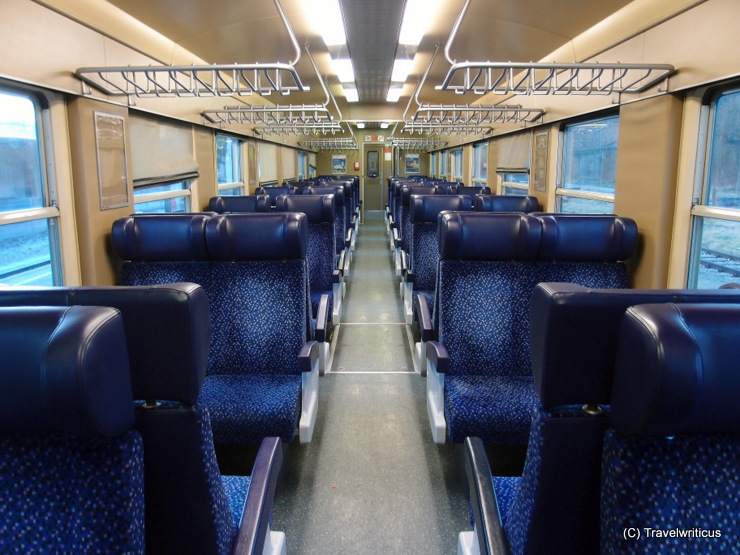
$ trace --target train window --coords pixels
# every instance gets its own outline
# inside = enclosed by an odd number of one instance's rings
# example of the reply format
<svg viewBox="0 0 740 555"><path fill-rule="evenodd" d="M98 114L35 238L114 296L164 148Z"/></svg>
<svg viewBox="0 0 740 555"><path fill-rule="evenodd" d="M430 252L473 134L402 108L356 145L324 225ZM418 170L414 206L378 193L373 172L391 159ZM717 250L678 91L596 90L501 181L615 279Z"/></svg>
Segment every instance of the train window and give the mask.
<svg viewBox="0 0 740 555"><path fill-rule="evenodd" d="M436 152L430 154L430 173L431 177L437 178L439 175L438 169L437 162L438 157Z"/></svg>
<svg viewBox="0 0 740 555"><path fill-rule="evenodd" d="M440 154L440 166L439 173L440 173L439 177L446 181L448 177L447 166L447 160L448 158L447 151L442 151Z"/></svg>
<svg viewBox="0 0 740 555"><path fill-rule="evenodd" d="M307 179L308 175L308 155L302 152L298 152L298 180L301 181Z"/></svg>
<svg viewBox="0 0 740 555"><path fill-rule="evenodd" d="M529 174L523 171L521 172L504 172L500 173L502 181L502 195L525 196L529 195Z"/></svg>
<svg viewBox="0 0 740 555"><path fill-rule="evenodd" d="M155 184L144 186L137 186L134 190L135 213L169 213L188 212L190 208L190 180L164 184Z"/></svg>
<svg viewBox="0 0 740 555"><path fill-rule="evenodd" d="M218 195L242 195L244 191L241 150L242 141L234 138L221 135L216 136Z"/></svg>
<svg viewBox="0 0 740 555"><path fill-rule="evenodd" d="M463 150L459 149L452 152L452 180L461 183L463 182Z"/></svg>
<svg viewBox="0 0 740 555"><path fill-rule="evenodd" d="M616 174L617 146L619 123L618 115L589 121L566 125L562 134L562 159L560 184L556 191L558 211L573 213L612 213L613 208Z"/></svg>
<svg viewBox="0 0 740 555"><path fill-rule="evenodd" d="M35 95L18 91L0 90L0 283L15 285L30 285L45 286L62 284L62 278L58 228L59 212L46 174L44 144L41 126L45 109Z"/></svg>
<svg viewBox="0 0 740 555"><path fill-rule="evenodd" d="M692 207L693 225L692 250L688 284L691 288L714 288L728 282L740 280L740 89L735 88L722 91L712 100L709 110L710 127L706 142L704 172L701 178L701 190L697 203Z"/></svg>
<svg viewBox="0 0 740 555"><path fill-rule="evenodd" d="M474 161L473 182L475 186L483 187L487 185L488 150L488 143L488 142L475 144L473 153L474 157Z"/></svg>

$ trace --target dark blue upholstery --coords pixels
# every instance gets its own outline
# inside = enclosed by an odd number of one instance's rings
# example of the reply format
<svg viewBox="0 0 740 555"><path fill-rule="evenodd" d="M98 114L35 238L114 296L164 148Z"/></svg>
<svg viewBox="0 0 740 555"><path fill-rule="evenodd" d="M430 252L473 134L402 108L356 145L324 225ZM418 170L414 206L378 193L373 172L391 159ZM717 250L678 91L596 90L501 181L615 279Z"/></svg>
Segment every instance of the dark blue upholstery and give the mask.
<svg viewBox="0 0 740 555"><path fill-rule="evenodd" d="M309 302L308 277L305 253L307 234L307 218L303 213L233 214L215 216L206 224L205 235L212 261L150 263L146 261L123 264L120 281L126 285L146 285L176 281L190 281L202 285L207 294L210 306L212 335L207 374L200 400L210 410L216 441L228 443L257 442L267 436L279 436L285 441L292 441L301 413L302 386L298 355L309 337ZM232 405L235 396L221 397L225 375L239 393L241 406ZM246 414L250 408L255 408L255 414Z"/></svg>
<svg viewBox="0 0 740 555"><path fill-rule="evenodd" d="M633 222L613 216L580 218L537 217L519 213L460 212L441 215L439 231L440 263L436 302L439 340L449 353L449 369L445 378L445 412L450 440L460 443L467 436L476 435L491 443L525 443L528 436L532 411L536 404L529 345L529 303L536 284L553 276L591 287L627 287L627 272L624 263L614 261L611 257L628 255L635 246L636 233L623 233ZM542 259L546 222L551 235ZM586 234L581 246L561 243L579 243L576 231Z"/></svg>
<svg viewBox="0 0 740 555"><path fill-rule="evenodd" d="M473 186L467 187L462 184L458 184L449 188L448 194L462 195L466 197L470 205L471 209L475 209L477 196L482 196L491 195L491 190L487 187L477 187Z"/></svg>
<svg viewBox="0 0 740 555"><path fill-rule="evenodd" d="M271 206L274 207L276 203L277 197L287 194L296 194L296 188L289 186L277 186L273 187L259 187L255 190L257 195L265 195L269 196Z"/></svg>
<svg viewBox="0 0 740 555"><path fill-rule="evenodd" d="M521 212L528 213L538 211L540 208L539 202L536 197L532 196L496 195L479 195L475 197L475 210L483 212Z"/></svg>
<svg viewBox="0 0 740 555"><path fill-rule="evenodd" d="M0 354L2 358L0 400L0 551L26 553L120 552L144 554L144 485L142 440L139 434L133 430L134 416L126 345L120 313L109 307L0 307Z"/></svg>
<svg viewBox="0 0 740 555"><path fill-rule="evenodd" d="M612 400L614 429L607 431L604 442L601 506L601 553L620 553L638 546L642 551L734 553L740 540L740 494L740 414L736 394L739 384L737 346L740 341L740 307L724 305L688 305L663 304L633 307L628 310L621 329ZM648 532L647 527L663 531L677 530L686 537L656 537ZM641 533L640 539L624 538L625 523L634 523Z"/></svg>
<svg viewBox="0 0 740 555"><path fill-rule="evenodd" d="M425 186L419 185L413 186L403 185L401 189L399 217L398 225L400 241L401 241L400 248L406 253L410 253L411 223L411 208L410 201L412 195L430 195L435 194L436 190L434 186Z"/></svg>
<svg viewBox="0 0 740 555"><path fill-rule="evenodd" d="M740 307L740 292L715 290L594 290L568 283L541 283L535 288L530 308L531 336L530 341L535 382L540 402L533 421L523 476L519 479L494 478L496 501L501 509L502 523L496 516L483 523L480 513L476 525L483 535L500 535L510 542L512 552L599 553L599 487L601 472L601 452L604 432L610 423L609 409L620 328L625 311L631 306L657 302L720 303ZM636 380L644 392L643 364L632 364ZM466 440L469 464L473 463L476 440ZM473 492L479 498L486 485L479 483ZM566 526L573 534L559 534ZM727 322L717 321L718 328Z"/></svg>
<svg viewBox="0 0 740 555"><path fill-rule="evenodd" d="M196 260L206 260L210 258L205 241L205 225L212 215L208 214L169 214L167 215L140 215L118 219L113 223L111 237L115 251L122 259L134 261L142 260L173 261Z"/></svg>
<svg viewBox="0 0 740 555"><path fill-rule="evenodd" d="M209 201L208 210L218 213L235 212L244 212L248 213L255 212L266 212L270 211L272 204L271 196L265 195L246 195L244 196L222 196L212 197Z"/></svg>
<svg viewBox="0 0 740 555"><path fill-rule="evenodd" d="M308 231L306 256L308 264L309 283L313 318L317 316L321 296L325 294L329 296L328 310L331 314L334 305L333 285L339 278L335 262L335 233L334 222L335 218L334 195L286 195L278 198L276 205L276 212L301 212L307 215L308 221Z"/></svg>
<svg viewBox="0 0 740 555"><path fill-rule="evenodd" d="M344 251L347 231L349 227L347 221L344 207L345 203L344 187L334 186L329 187L311 187L306 190L305 194L314 195L333 195L335 207L335 242L336 254L338 255Z"/></svg>

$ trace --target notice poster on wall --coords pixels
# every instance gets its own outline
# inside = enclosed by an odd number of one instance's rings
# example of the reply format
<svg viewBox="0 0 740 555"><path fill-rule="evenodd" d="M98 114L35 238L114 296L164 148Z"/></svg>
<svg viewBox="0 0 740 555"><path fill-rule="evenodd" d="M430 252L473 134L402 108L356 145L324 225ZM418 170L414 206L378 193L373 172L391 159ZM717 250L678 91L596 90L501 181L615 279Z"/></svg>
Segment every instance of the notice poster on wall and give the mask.
<svg viewBox="0 0 740 555"><path fill-rule="evenodd" d="M405 159L405 168L406 174L412 174L420 172L420 154L406 154Z"/></svg>
<svg viewBox="0 0 740 555"><path fill-rule="evenodd" d="M332 172L335 174L347 174L347 164L346 155L332 155Z"/></svg>
<svg viewBox="0 0 740 555"><path fill-rule="evenodd" d="M539 132L535 134L533 185L534 191L542 192L546 192L549 134L546 130L545 132Z"/></svg>

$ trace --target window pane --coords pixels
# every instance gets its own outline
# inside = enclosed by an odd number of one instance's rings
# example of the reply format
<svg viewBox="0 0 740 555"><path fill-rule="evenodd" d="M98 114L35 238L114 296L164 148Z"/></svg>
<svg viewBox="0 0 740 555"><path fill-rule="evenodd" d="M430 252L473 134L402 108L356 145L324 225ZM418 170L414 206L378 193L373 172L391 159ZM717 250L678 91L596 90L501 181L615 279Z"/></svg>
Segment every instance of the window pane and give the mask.
<svg viewBox="0 0 740 555"><path fill-rule="evenodd" d="M574 197L566 196L560 196L560 212L567 213L586 213L613 214L613 203L611 202Z"/></svg>
<svg viewBox="0 0 740 555"><path fill-rule="evenodd" d="M29 98L7 93L0 93L0 212L45 207L41 160L36 123L36 106Z"/></svg>
<svg viewBox="0 0 740 555"><path fill-rule="evenodd" d="M529 184L529 173L501 173L503 183L511 183L525 185Z"/></svg>
<svg viewBox="0 0 740 555"><path fill-rule="evenodd" d="M180 190L187 190L190 182L177 182L164 185L155 185L135 188L134 193L134 197L145 195Z"/></svg>
<svg viewBox="0 0 740 555"><path fill-rule="evenodd" d="M167 213L188 212L188 197L175 197L177 198L162 199L136 203L135 208L135 213Z"/></svg>
<svg viewBox="0 0 740 555"><path fill-rule="evenodd" d="M570 125L565 128L563 168L563 188L568 189L613 194L615 189L618 129L619 118L616 116L587 122Z"/></svg>
<svg viewBox="0 0 740 555"><path fill-rule="evenodd" d="M502 188L502 194L506 195L517 196L527 196L529 192L526 188L513 187L504 185Z"/></svg>
<svg viewBox="0 0 740 555"><path fill-rule="evenodd" d="M726 283L740 279L740 222L710 218L697 218L696 240L699 247L699 263L695 270L696 274L695 283L696 288L716 288Z"/></svg>
<svg viewBox="0 0 740 555"><path fill-rule="evenodd" d="M487 179L487 163L488 143L475 145L474 150L475 164L474 171L474 177L477 179L483 180Z"/></svg>
<svg viewBox="0 0 740 555"><path fill-rule="evenodd" d="M243 187L239 186L240 187L224 188L220 188L217 193L222 196L239 196L243 194Z"/></svg>
<svg viewBox="0 0 740 555"><path fill-rule="evenodd" d="M707 179L705 204L712 206L731 208L740 208L740 91L737 90L719 97L715 105L711 139L710 138L711 151Z"/></svg>
<svg viewBox="0 0 740 555"><path fill-rule="evenodd" d="M217 161L218 183L230 183L241 182L239 150L240 141L234 138L223 136L216 136L217 150Z"/></svg>
<svg viewBox="0 0 740 555"><path fill-rule="evenodd" d="M55 284L52 269L51 258L52 246L50 242L49 223L47 219L37 220L4 225L0 226L0 274L0 283L19 285L51 286Z"/></svg>

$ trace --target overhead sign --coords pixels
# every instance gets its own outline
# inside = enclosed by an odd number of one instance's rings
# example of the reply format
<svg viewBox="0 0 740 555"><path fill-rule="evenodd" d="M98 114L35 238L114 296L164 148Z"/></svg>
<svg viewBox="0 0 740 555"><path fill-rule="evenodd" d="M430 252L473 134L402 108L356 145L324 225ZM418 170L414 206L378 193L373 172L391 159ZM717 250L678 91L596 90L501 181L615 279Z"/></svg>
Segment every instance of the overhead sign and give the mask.
<svg viewBox="0 0 740 555"><path fill-rule="evenodd" d="M383 142L386 140L385 139L384 135L366 135L365 138L365 142Z"/></svg>

